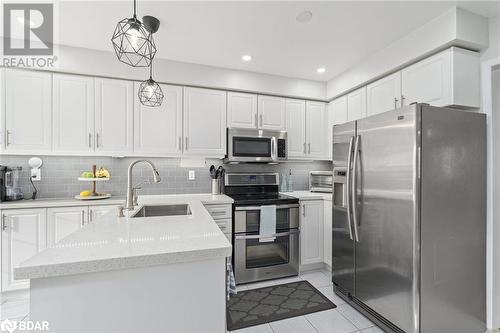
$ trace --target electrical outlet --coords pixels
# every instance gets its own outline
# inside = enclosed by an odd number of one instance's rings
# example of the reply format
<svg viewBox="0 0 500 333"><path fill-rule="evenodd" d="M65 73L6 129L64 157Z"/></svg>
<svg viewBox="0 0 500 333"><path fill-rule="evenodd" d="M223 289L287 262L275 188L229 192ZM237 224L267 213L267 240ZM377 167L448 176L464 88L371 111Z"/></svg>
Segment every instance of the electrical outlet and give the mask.
<svg viewBox="0 0 500 333"><path fill-rule="evenodd" d="M193 170L189 170L189 173L188 180L195 180L195 171Z"/></svg>
<svg viewBox="0 0 500 333"><path fill-rule="evenodd" d="M31 176L33 181L41 181L41 169L39 168L34 168L32 169L31 170Z"/></svg>

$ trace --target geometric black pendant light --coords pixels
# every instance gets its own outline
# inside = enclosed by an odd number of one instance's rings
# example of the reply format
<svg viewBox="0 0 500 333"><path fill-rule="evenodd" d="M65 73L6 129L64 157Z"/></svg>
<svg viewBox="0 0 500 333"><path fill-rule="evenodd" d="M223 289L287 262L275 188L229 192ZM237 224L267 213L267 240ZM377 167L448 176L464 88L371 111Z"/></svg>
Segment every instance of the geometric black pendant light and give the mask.
<svg viewBox="0 0 500 333"><path fill-rule="evenodd" d="M164 94L160 86L157 82L152 79L152 67L153 61L150 64L150 76L148 80L142 81L139 87L138 96L140 101L142 105L153 107L157 107L161 105L164 98Z"/></svg>
<svg viewBox="0 0 500 333"><path fill-rule="evenodd" d="M152 35L152 31L149 30L147 26L137 19L136 14L136 0L134 0L134 13L132 18L126 18L118 22L111 40L116 54L120 61L134 67L149 67L157 51Z"/></svg>

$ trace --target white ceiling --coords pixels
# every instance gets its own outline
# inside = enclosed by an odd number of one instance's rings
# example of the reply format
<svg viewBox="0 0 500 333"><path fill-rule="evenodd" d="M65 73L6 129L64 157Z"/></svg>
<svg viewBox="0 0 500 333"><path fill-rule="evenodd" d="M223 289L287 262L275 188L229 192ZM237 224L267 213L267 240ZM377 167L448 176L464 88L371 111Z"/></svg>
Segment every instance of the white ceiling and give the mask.
<svg viewBox="0 0 500 333"><path fill-rule="evenodd" d="M325 81L335 76L457 4L457 2L311 2L305 1L283 2L199 2L138 1L138 16L153 15L160 19L161 25L155 39L159 51L157 57L179 61L293 77ZM59 5L60 29L60 44L112 51L110 40L117 21L132 15L132 0L124 1L61 1ZM495 16L500 14L500 2L458 2L459 6L485 16ZM306 10L312 11L313 15L311 22L298 23L295 16ZM243 54L252 54L253 60L247 63L240 60ZM321 75L316 73L317 67L326 67L326 72Z"/></svg>

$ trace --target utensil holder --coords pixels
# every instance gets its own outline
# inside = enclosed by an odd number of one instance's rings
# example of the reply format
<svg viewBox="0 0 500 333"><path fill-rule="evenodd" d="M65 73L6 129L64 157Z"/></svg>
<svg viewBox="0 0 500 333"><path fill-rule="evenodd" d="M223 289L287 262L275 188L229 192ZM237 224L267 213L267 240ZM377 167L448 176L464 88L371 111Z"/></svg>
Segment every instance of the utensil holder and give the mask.
<svg viewBox="0 0 500 333"><path fill-rule="evenodd" d="M220 194L220 179L212 179L212 192L211 190L212 195L216 195Z"/></svg>

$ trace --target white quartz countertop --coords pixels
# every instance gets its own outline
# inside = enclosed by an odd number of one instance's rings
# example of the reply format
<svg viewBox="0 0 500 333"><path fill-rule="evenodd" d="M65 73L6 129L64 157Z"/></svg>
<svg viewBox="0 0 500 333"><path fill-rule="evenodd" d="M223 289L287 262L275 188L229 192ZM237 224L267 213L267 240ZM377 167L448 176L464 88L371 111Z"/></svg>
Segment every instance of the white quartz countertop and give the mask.
<svg viewBox="0 0 500 333"><path fill-rule="evenodd" d="M191 195L173 195L139 196L139 205L135 210L120 218L114 211L107 214L93 223L87 224L81 229L71 234L59 242L20 264L14 271L15 279L40 278L104 271L170 264L226 257L231 255L231 245L203 205L208 204L230 204L234 201L225 195L193 194ZM184 216L143 217L135 218L127 217L132 215L143 205L155 205L157 204L189 204L192 214Z"/></svg>
<svg viewBox="0 0 500 333"><path fill-rule="evenodd" d="M313 192L307 191L294 191L290 192L283 192L283 194L291 196L299 199L300 200L327 200L331 201L332 199L332 193Z"/></svg>

